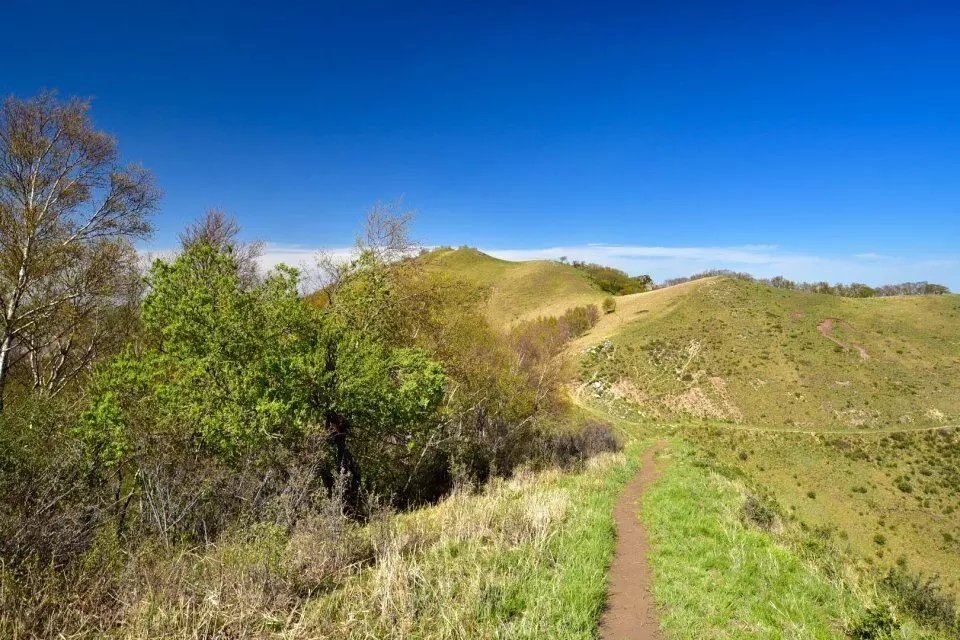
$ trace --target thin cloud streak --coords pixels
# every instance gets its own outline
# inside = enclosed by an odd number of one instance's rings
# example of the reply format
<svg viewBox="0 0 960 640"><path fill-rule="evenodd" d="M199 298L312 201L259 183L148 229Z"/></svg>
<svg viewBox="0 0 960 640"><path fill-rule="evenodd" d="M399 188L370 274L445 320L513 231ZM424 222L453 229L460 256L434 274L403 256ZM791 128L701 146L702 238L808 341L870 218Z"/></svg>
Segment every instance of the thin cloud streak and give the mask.
<svg viewBox="0 0 960 640"><path fill-rule="evenodd" d="M945 284L955 291L960 290L960 256L898 257L871 252L842 256L824 256L786 251L776 245L761 244L726 247L680 247L632 245L586 244L543 248L480 247L481 251L498 258L516 261L567 258L613 266L633 275L647 273L657 281L693 274L710 269L727 269L747 272L759 277L784 276L797 281L862 282L873 285L923 280ZM259 260L260 267L267 271L282 263L309 271L313 270L321 252L335 259L345 260L354 254L354 247L337 247L327 248L267 243ZM165 257L172 254L168 249L144 252L156 257Z"/></svg>
<svg viewBox="0 0 960 640"><path fill-rule="evenodd" d="M631 274L647 273L658 281L713 269L726 269L748 272L758 277L771 277L779 275L798 281L863 282L872 285L919 280L943 283L955 290L960 287L960 261L957 257L915 258L895 257L873 253L845 256L823 256L785 251L775 245L749 245L730 247L691 247L631 246L592 244L580 246L565 246L537 249L480 248L495 257L511 260L558 259L564 256L571 260L595 262L619 268Z"/></svg>

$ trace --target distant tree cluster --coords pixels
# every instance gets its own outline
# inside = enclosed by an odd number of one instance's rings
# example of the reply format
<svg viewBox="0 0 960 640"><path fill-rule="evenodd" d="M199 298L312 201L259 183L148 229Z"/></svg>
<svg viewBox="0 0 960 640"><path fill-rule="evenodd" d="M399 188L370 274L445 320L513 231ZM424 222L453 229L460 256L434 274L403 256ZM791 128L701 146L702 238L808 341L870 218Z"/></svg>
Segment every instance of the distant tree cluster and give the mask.
<svg viewBox="0 0 960 640"><path fill-rule="evenodd" d="M602 290L613 295L626 295L646 291L651 287L652 279L649 275L630 276L622 270L598 264L579 261L573 261L570 265L583 272ZM564 257L561 261L565 261Z"/></svg>
<svg viewBox="0 0 960 640"><path fill-rule="evenodd" d="M680 277L666 280L654 287L661 288L714 276L732 277L783 289L855 298L926 295L941 295L950 293L949 287L924 281L890 284L874 287L861 283L841 283L831 284L825 281L813 282L792 281L780 275L770 278L757 278L747 273L722 269L706 270L687 277Z"/></svg>
<svg viewBox="0 0 960 640"><path fill-rule="evenodd" d="M736 278L752 282L757 281L751 274L743 272L738 272L726 269L711 269L700 272L688 276L684 276L668 279L656 284L651 288L658 289L663 288L701 279L712 277L729 277Z"/></svg>

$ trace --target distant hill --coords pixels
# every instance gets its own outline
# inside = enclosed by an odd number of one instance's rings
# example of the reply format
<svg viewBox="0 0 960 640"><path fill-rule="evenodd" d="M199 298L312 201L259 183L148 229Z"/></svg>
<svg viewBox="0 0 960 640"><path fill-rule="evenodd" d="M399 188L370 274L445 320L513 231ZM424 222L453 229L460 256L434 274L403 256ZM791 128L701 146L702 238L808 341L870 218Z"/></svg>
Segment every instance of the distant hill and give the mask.
<svg viewBox="0 0 960 640"><path fill-rule="evenodd" d="M861 299L783 289L731 277L709 277L648 292L616 297L616 312L603 315L596 327L570 345L570 356L581 361L584 379L593 391L631 404L652 418L692 417L761 427L813 431L849 431L932 428L960 423L960 295L912 296ZM421 257L429 266L488 290L487 315L500 327L542 315L561 315L566 309L583 304L600 304L606 296L580 269L553 261L512 262L498 259L471 248L438 249Z"/></svg>
<svg viewBox="0 0 960 640"><path fill-rule="evenodd" d="M597 393L618 396L638 406L653 417L690 416L764 426L814 430L869 430L891 428L930 428L960 422L960 295L855 299L785 290L732 278L713 278L618 299L619 309L577 342L578 351L594 346L584 357L584 374Z"/></svg>
<svg viewBox="0 0 960 640"><path fill-rule="evenodd" d="M499 326L509 325L519 320L534 318L541 315L560 315L571 307L587 304L599 304L608 295L591 282L585 273L571 266L548 260L514 262L495 258L476 249L463 247L456 249L436 249L419 258L432 268L439 269L453 277L485 288L489 295L486 310L488 317Z"/></svg>

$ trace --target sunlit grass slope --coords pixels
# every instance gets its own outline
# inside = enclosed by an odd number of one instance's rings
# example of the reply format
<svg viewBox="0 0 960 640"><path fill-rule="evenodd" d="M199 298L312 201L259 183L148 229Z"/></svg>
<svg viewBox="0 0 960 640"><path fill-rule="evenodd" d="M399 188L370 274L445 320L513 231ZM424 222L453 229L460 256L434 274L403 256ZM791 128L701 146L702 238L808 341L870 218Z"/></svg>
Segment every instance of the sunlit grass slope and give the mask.
<svg viewBox="0 0 960 640"><path fill-rule="evenodd" d="M949 429L880 434L864 433L841 435L747 431L732 429L687 427L688 437L723 464L739 469L753 483L766 489L789 515L847 548L861 569L876 568L882 572L904 564L914 573L938 577L944 590L960 596L960 430Z"/></svg>
<svg viewBox="0 0 960 640"><path fill-rule="evenodd" d="M910 639L951 637L935 618L918 620L914 613L904 610L901 602L880 588L872 576L847 563L845 552L827 537L765 509L747 485L713 468L688 446L676 441L663 461L665 474L645 498L642 514L650 532L655 599L660 607L662 622L668 638L764 638L775 640L786 638L890 638Z"/></svg>
<svg viewBox="0 0 960 640"><path fill-rule="evenodd" d="M597 393L622 397L655 418L684 416L795 430L872 430L937 427L960 422L960 295L857 299L783 290L731 278L716 278L682 290L665 290L632 296L630 317L615 327L597 328L579 341L579 348L595 345L584 360L584 376Z"/></svg>
<svg viewBox="0 0 960 640"><path fill-rule="evenodd" d="M599 304L607 295L592 283L584 273L571 266L548 260L514 262L498 259L471 248L437 249L421 257L425 263L454 277L486 289L489 295L486 311L491 321L502 327L522 319L530 319L539 316L558 316L571 307L587 304Z"/></svg>
<svg viewBox="0 0 960 640"><path fill-rule="evenodd" d="M436 506L397 519L394 546L375 568L362 572L336 592L318 600L307 612L308 624L330 637L385 638L543 638L592 639L605 601L606 574L615 542L611 508L624 484L638 466L635 446L626 456L606 454L591 461L587 470L577 475L554 472L526 475L493 485L477 496L455 496Z"/></svg>

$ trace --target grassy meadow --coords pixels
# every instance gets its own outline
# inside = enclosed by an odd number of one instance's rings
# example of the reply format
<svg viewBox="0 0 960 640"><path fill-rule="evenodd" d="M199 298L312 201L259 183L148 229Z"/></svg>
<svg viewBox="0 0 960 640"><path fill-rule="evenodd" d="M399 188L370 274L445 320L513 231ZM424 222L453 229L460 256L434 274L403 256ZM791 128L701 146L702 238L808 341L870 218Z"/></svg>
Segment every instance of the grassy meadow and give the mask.
<svg viewBox="0 0 960 640"><path fill-rule="evenodd" d="M960 593L960 466L957 425L960 420L960 297L940 296L857 299L781 290L731 278L714 278L633 296L617 307L630 317L582 336L569 356L582 366L575 398L628 433L632 428L666 430L681 443L667 473L644 510L654 544L657 596L670 637L930 637L951 632L932 615L911 613L902 602L905 593L923 593L914 599L941 604L941 622L953 616L953 602ZM760 532L743 517L744 504L760 499L776 525ZM880 631L858 636L858 626L873 618ZM826 336L820 323L830 317L834 324Z"/></svg>

